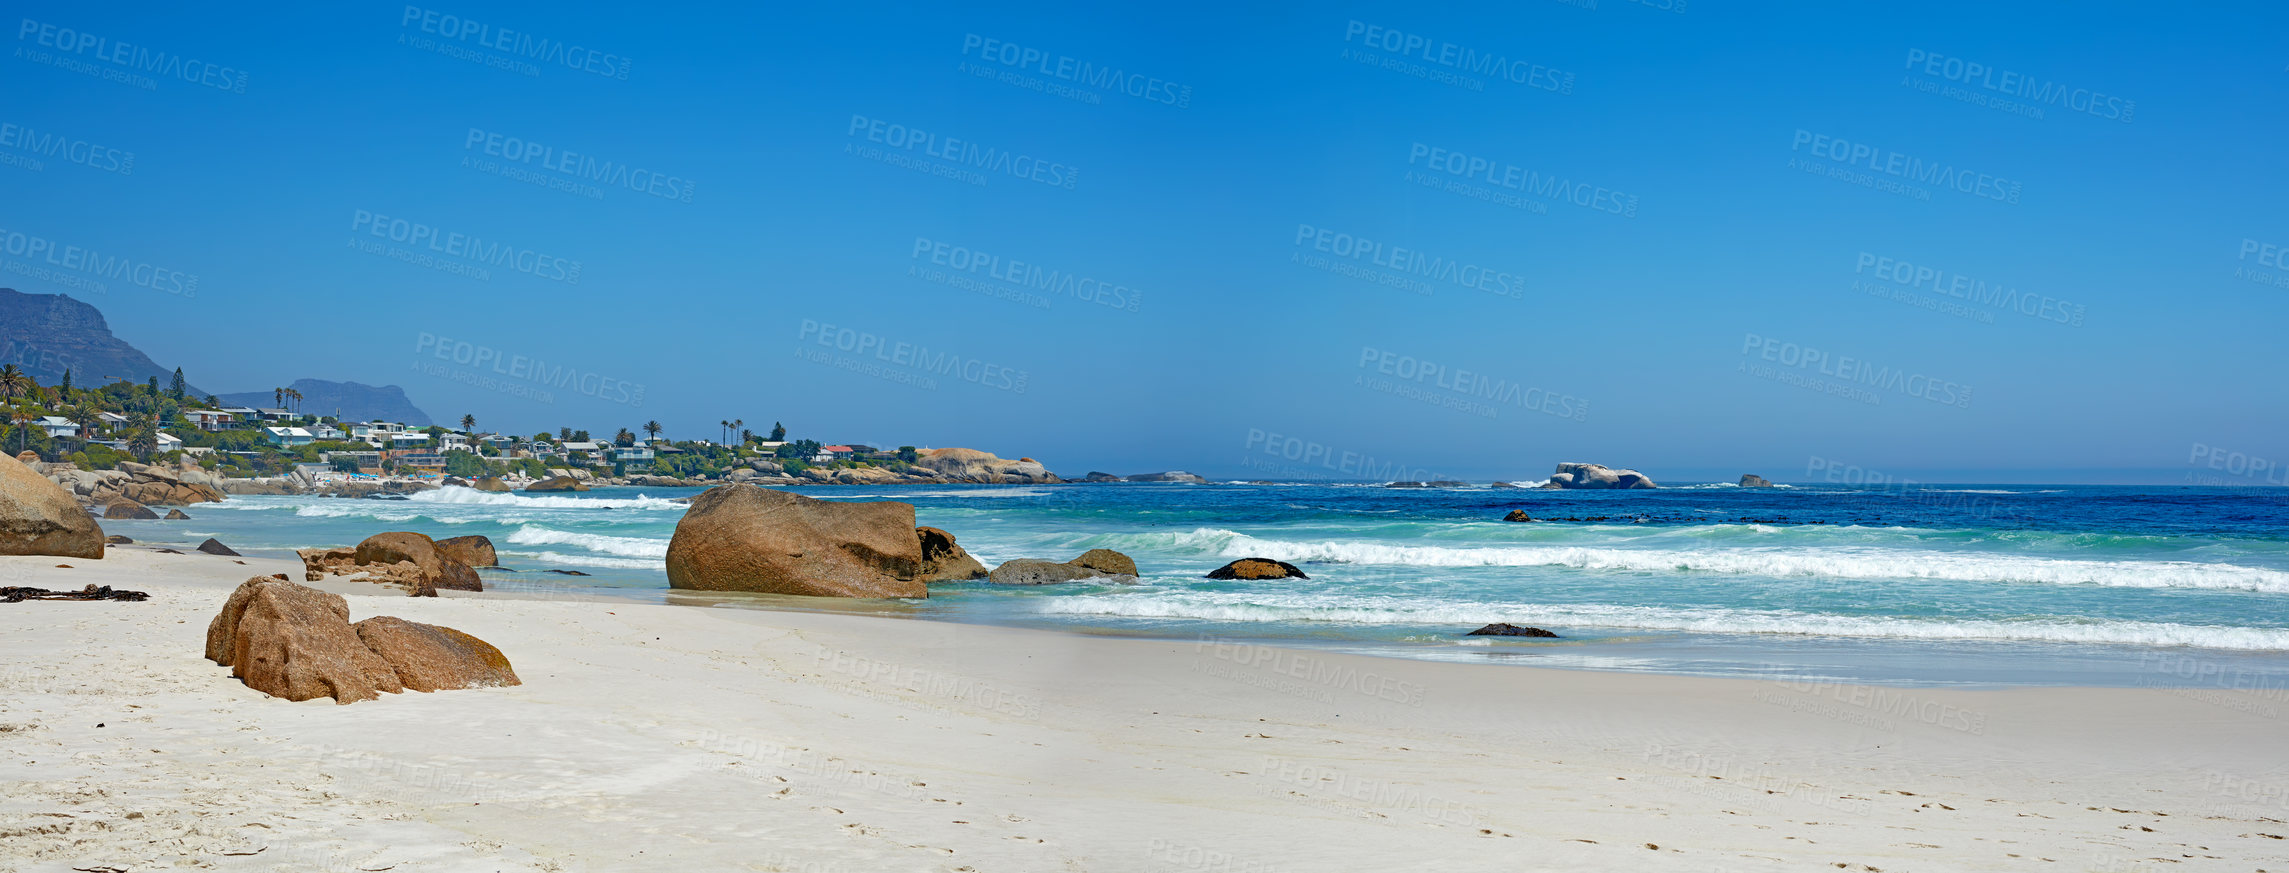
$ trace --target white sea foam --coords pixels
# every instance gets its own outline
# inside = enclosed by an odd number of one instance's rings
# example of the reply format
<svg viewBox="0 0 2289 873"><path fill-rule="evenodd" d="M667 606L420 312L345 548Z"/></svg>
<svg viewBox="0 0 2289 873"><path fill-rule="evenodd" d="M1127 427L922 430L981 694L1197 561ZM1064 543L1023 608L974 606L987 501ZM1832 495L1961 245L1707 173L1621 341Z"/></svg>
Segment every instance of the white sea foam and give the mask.
<svg viewBox="0 0 2289 873"><path fill-rule="evenodd" d="M669 540L566 531L527 524L505 538L507 542L520 545L568 545L593 552L628 557L665 558L669 544Z"/></svg>
<svg viewBox="0 0 2289 873"><path fill-rule="evenodd" d="M549 495L535 496L511 493L489 492L456 486L414 493L407 499L409 503L506 507L568 509L633 509L663 511L684 511L688 505L665 498L653 498L640 493L634 498L589 498Z"/></svg>
<svg viewBox="0 0 2289 873"><path fill-rule="evenodd" d="M1501 566L1556 566L1592 570L1681 571L1776 577L1803 576L1849 579L1929 579L1979 582L2084 585L2129 588L2189 588L2289 593L2289 571L2227 564L2174 561L2095 561L1981 554L1918 552L1888 549L1826 548L1817 550L1713 549L1654 550L1556 546L1467 548L1346 542L1290 542L1241 536L1229 541L1220 552L1227 557L1264 557L1287 561L1444 567Z"/></svg>
<svg viewBox="0 0 2289 873"><path fill-rule="evenodd" d="M871 491L853 494L813 494L808 496L830 500L855 500L872 501L886 499L921 497L990 498L1014 498L1046 496L1049 492L1045 490L1020 488L980 488L976 489L955 489L890 492Z"/></svg>
<svg viewBox="0 0 2289 873"><path fill-rule="evenodd" d="M1044 614L1190 619L1229 622L1330 622L1360 624L1429 624L1472 625L1503 621L1562 627L1569 626L1723 634L1793 635L1916 640L1992 640L2058 643L2178 646L2261 651L2289 651L2289 629L2203 626L2161 622L2040 619L2021 621L1962 620L1830 615L1771 610L1681 609L1608 605L1477 604L1382 597L1325 596L1295 598L1293 603L1268 604L1227 593L1190 592L1042 598L1034 606Z"/></svg>
<svg viewBox="0 0 2289 873"><path fill-rule="evenodd" d="M516 551L505 551L498 553L505 557L524 557L550 563L578 566L625 569L660 569L663 565L661 560L655 559L633 558L570 554L543 550L534 552Z"/></svg>

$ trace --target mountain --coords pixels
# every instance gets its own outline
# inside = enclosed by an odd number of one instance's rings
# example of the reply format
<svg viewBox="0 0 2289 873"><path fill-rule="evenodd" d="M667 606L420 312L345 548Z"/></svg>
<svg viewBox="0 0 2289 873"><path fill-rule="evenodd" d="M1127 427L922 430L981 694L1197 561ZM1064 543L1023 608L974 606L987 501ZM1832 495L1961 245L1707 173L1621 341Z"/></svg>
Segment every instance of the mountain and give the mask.
<svg viewBox="0 0 2289 873"><path fill-rule="evenodd" d="M338 416L339 420L351 422L377 420L400 422L411 425L427 426L433 423L428 415L414 405L398 385L376 387L354 382L342 382L300 378L288 386L303 396L294 408L310 414ZM219 395L219 399L227 406L272 407L278 399L274 391L252 391Z"/></svg>
<svg viewBox="0 0 2289 873"><path fill-rule="evenodd" d="M71 370L76 386L92 387L122 379L140 383L155 376L163 387L169 384L174 370L163 367L133 346L113 335L101 313L90 305L65 295L26 294L0 287L0 363L15 364L43 385L57 384L66 369ZM189 395L204 396L201 390L190 388Z"/></svg>

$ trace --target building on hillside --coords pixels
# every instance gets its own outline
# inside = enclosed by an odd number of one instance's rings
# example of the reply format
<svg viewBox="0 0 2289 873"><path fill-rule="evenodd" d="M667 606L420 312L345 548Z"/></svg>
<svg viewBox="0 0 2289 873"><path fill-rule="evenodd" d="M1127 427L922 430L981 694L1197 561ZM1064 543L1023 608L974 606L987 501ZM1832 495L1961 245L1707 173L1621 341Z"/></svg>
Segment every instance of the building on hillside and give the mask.
<svg viewBox="0 0 2289 873"><path fill-rule="evenodd" d="M617 446L610 449L609 460L627 470L649 469L656 457L654 449L643 445Z"/></svg>
<svg viewBox="0 0 2289 873"><path fill-rule="evenodd" d="M445 465L445 461L442 455L427 453L408 453L400 455L394 455L393 459L400 469L409 468L424 471L442 471Z"/></svg>
<svg viewBox="0 0 2289 873"><path fill-rule="evenodd" d="M123 427L129 424L130 420L127 416L107 411L97 413L97 426L105 432L116 432Z"/></svg>
<svg viewBox="0 0 2289 873"><path fill-rule="evenodd" d="M308 428L316 440L339 441L347 438L347 433L339 427L331 423L318 423Z"/></svg>
<svg viewBox="0 0 2289 873"><path fill-rule="evenodd" d="M180 413L184 418L201 429L212 432L224 430L232 426L237 417L229 411L200 409L201 410L186 410Z"/></svg>
<svg viewBox="0 0 2289 873"><path fill-rule="evenodd" d="M388 448L395 450L427 449L430 444L429 436L422 433L410 433L400 432L387 435L385 442Z"/></svg>
<svg viewBox="0 0 2289 873"><path fill-rule="evenodd" d="M80 433L80 426L76 423L62 417L49 415L33 420L32 424L44 430L51 438L64 437L78 437Z"/></svg>
<svg viewBox="0 0 2289 873"><path fill-rule="evenodd" d="M289 410L281 408L262 408L255 411L261 421L276 422L289 422L301 419L300 415Z"/></svg>
<svg viewBox="0 0 2289 873"><path fill-rule="evenodd" d="M262 430L265 441L283 447L294 447L307 445L315 440L310 431L301 427L285 426L266 426Z"/></svg>
<svg viewBox="0 0 2289 873"><path fill-rule="evenodd" d="M321 453L321 458L329 464L343 460L348 460L353 462L362 469L374 469L381 466L382 454L378 451L329 451Z"/></svg>
<svg viewBox="0 0 2289 873"><path fill-rule="evenodd" d="M156 434L156 447L159 454L184 449L184 445L181 439L162 431Z"/></svg>
<svg viewBox="0 0 2289 873"><path fill-rule="evenodd" d="M447 432L440 435L438 444L441 451L450 451L454 450L469 451L471 444L469 437L465 434L456 432Z"/></svg>

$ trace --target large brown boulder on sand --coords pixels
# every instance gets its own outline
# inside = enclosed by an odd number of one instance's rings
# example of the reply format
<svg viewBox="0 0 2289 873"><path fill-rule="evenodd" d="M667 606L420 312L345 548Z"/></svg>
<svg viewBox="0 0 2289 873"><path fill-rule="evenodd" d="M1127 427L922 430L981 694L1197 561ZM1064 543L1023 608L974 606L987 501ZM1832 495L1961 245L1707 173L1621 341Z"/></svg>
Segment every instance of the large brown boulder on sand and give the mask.
<svg viewBox="0 0 2289 873"><path fill-rule="evenodd" d="M380 692L398 693L404 687L392 666L363 642L347 620L346 600L341 596L268 577L256 577L237 588L207 629L206 658L232 669L232 675L264 694L299 701L328 696L343 704L376 698Z"/></svg>
<svg viewBox="0 0 2289 873"><path fill-rule="evenodd" d="M487 476L473 482L470 487L479 491L499 493L505 493L513 490L499 478Z"/></svg>
<svg viewBox="0 0 2289 873"><path fill-rule="evenodd" d="M921 545L922 579L927 583L974 580L988 576L988 569L959 545L952 534L937 528L924 526L915 529Z"/></svg>
<svg viewBox="0 0 2289 873"><path fill-rule="evenodd" d="M475 637L447 627L417 623L390 616L377 616L353 624L357 638L392 667L403 687L420 692L469 688L514 686L522 684L504 655L495 647Z"/></svg>
<svg viewBox="0 0 2289 873"><path fill-rule="evenodd" d="M469 535L433 541L439 555L473 567L489 567L498 565L495 549L489 538L481 535Z"/></svg>
<svg viewBox="0 0 2289 873"><path fill-rule="evenodd" d="M382 692L397 693L408 688L419 691L521 685L506 657L492 645L458 630L381 616L350 624L345 598L273 577L255 577L236 589L208 628L205 657L227 667L248 686L266 694L298 701L330 696L341 704L373 699Z"/></svg>
<svg viewBox="0 0 2289 873"><path fill-rule="evenodd" d="M847 502L825 501L746 484L728 484L711 489L691 499L690 508L678 524L665 557L670 586L677 589L852 597L927 597L927 587L922 575L922 551L911 504L896 502Z"/></svg>
<svg viewBox="0 0 2289 873"><path fill-rule="evenodd" d="M0 456L0 555L34 555L102 559L106 539L99 525L74 499L72 493L13 458Z"/></svg>
<svg viewBox="0 0 2289 873"><path fill-rule="evenodd" d="M357 565L411 563L417 568L422 579L437 588L454 590L483 591L481 580L469 565L440 553L434 541L425 535L413 532L386 532L368 538L357 546L352 560Z"/></svg>

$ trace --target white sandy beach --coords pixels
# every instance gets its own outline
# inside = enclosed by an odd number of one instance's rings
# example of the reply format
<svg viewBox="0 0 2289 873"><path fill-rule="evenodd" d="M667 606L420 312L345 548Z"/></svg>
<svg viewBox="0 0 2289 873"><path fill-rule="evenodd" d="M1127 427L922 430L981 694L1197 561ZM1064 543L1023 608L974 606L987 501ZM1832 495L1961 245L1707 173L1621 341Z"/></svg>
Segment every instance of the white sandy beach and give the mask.
<svg viewBox="0 0 2289 873"><path fill-rule="evenodd" d="M1190 641L1139 640L859 616L474 595L420 600L348 583L353 621L380 613L455 627L494 643L514 662L522 687L394 695L353 705L268 699L201 657L206 626L232 587L252 575L301 575L299 563L158 553L124 545L102 560L0 557L0 584L64 588L100 583L151 592L149 602L27 602L0 606L0 870L843 871L1856 870L1890 871L2289 870L2289 738L2277 702L2155 689L1910 690L1430 663Z"/></svg>

